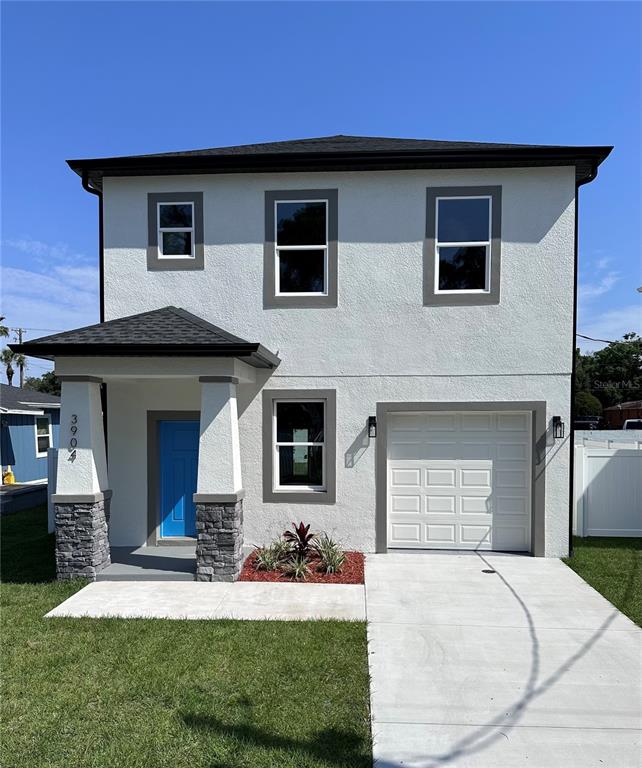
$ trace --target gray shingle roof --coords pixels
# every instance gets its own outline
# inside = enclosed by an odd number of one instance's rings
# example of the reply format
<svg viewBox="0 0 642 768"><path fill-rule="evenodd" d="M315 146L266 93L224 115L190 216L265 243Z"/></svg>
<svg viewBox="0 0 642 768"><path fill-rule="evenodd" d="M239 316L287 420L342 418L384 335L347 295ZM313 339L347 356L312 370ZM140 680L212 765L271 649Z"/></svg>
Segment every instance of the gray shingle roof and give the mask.
<svg viewBox="0 0 642 768"><path fill-rule="evenodd" d="M604 146L572 146L517 144L337 135L292 140L129 156L68 160L70 167L96 189L101 189L103 176L247 172L325 171L332 170L383 170L411 168L521 167L549 165L575 165L577 178L580 183L592 180L599 165L613 148Z"/></svg>
<svg viewBox="0 0 642 768"><path fill-rule="evenodd" d="M34 390L11 386L4 384L0 384L0 408L11 410L38 410L40 405L49 404L56 406L60 406L60 398L51 394L39 392Z"/></svg>
<svg viewBox="0 0 642 768"><path fill-rule="evenodd" d="M172 306L167 306L159 309L30 340L20 345L9 345L13 350L37 357L51 358L57 355L116 355L219 356L230 356L244 358L253 365L260 367L275 367L279 361L277 357L258 343L248 341L232 334L183 309Z"/></svg>
<svg viewBox="0 0 642 768"><path fill-rule="evenodd" d="M434 140L424 139L335 135L330 136L210 148L170 152L145 154L131 157L153 157L164 158L192 156L221 156L299 153L370 152L414 152L418 151L438 152L446 150L530 148L534 146L543 147L548 145L536 145L478 142Z"/></svg>

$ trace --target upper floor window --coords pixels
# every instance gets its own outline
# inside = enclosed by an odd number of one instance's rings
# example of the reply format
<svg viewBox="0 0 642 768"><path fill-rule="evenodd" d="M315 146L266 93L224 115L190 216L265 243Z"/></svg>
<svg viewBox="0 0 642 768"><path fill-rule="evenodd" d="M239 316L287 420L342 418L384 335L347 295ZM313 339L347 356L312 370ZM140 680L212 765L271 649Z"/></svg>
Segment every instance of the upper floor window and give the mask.
<svg viewBox="0 0 642 768"><path fill-rule="evenodd" d="M158 237L159 258L176 258L181 257L194 258L194 231L193 226L194 218L193 203L187 202L185 203L158 203L158 220L159 224Z"/></svg>
<svg viewBox="0 0 642 768"><path fill-rule="evenodd" d="M276 295L327 295L327 200L321 201L275 201L276 241L275 253L277 262L275 266Z"/></svg>
<svg viewBox="0 0 642 768"><path fill-rule="evenodd" d="M436 199L437 211L436 264L435 287L436 292L487 292L489 288L491 197L441 198Z"/></svg>
<svg viewBox="0 0 642 768"><path fill-rule="evenodd" d="M36 457L43 457L47 455L47 451L53 445L51 420L49 415L35 416Z"/></svg>
<svg viewBox="0 0 642 768"><path fill-rule="evenodd" d="M264 271L264 307L325 307L337 305L337 270L338 266L337 225L338 190L266 191L266 225Z"/></svg>
<svg viewBox="0 0 642 768"><path fill-rule="evenodd" d="M147 267L151 270L198 270L204 268L203 207L203 192L182 193L178 192L148 194L148 234Z"/></svg>
<svg viewBox="0 0 642 768"><path fill-rule="evenodd" d="M428 188L426 245L424 255L424 304L486 304L499 303L501 239L501 187L471 187L467 188Z"/></svg>

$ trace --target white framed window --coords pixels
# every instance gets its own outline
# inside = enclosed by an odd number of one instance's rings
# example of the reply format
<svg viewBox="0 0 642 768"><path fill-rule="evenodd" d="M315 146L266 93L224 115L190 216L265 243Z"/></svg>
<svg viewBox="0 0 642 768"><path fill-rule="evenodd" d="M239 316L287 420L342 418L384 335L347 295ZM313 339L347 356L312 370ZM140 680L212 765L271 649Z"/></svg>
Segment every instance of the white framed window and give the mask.
<svg viewBox="0 0 642 768"><path fill-rule="evenodd" d="M436 224L435 245L434 294L490 294L491 279L492 207L493 201L491 195L468 196L436 196L435 201L435 220Z"/></svg>
<svg viewBox="0 0 642 768"><path fill-rule="evenodd" d="M283 200L275 199L274 204L274 220L275 226L274 239L275 249L274 256L275 260L274 271L276 296L328 296L328 200Z"/></svg>
<svg viewBox="0 0 642 768"><path fill-rule="evenodd" d="M157 202L158 240L158 259L178 259L182 258L195 259L195 250L194 203L181 201L173 202L164 202Z"/></svg>
<svg viewBox="0 0 642 768"><path fill-rule="evenodd" d="M53 444L53 440L51 418L49 415L35 416L35 435L36 457L41 458L47 456L47 451Z"/></svg>
<svg viewBox="0 0 642 768"><path fill-rule="evenodd" d="M275 399L273 403L272 424L273 448L273 491L326 491L326 401L321 399Z"/></svg>

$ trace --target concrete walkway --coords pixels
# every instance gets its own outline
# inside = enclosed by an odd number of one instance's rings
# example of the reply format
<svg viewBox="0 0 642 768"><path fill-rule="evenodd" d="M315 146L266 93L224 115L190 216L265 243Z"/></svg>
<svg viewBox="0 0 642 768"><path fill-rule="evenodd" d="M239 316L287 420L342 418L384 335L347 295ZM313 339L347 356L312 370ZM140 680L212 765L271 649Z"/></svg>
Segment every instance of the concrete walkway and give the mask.
<svg viewBox="0 0 642 768"><path fill-rule="evenodd" d="M559 560L493 554L433 553L368 555L366 565L366 590L375 766L379 768L422 768L450 766L458 768L623 768L641 765L640 730L642 725L641 630Z"/></svg>
<svg viewBox="0 0 642 768"><path fill-rule="evenodd" d="M209 583L189 581L162 582L156 581L103 581L90 584L48 613L46 617L56 617L204 619L301 620L318 619L365 620L365 594L363 585L289 584L247 582L225 583Z"/></svg>

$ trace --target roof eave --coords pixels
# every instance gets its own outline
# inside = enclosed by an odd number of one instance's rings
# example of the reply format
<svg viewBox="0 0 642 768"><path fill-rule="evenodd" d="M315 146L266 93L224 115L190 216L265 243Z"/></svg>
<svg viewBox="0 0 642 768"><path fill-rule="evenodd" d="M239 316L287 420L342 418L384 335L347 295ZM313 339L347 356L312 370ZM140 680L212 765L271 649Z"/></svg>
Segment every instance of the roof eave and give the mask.
<svg viewBox="0 0 642 768"><path fill-rule="evenodd" d="M240 359L256 368L276 368L280 362L279 358L260 344L252 343L235 345L189 344L109 344L67 343L25 343L9 345L14 352L52 361L57 357L76 357L81 356L112 357L232 357Z"/></svg>
<svg viewBox="0 0 642 768"><path fill-rule="evenodd" d="M101 188L103 176L167 175L207 173L232 173L253 172L395 170L429 168L522 167L556 165L575 165L578 184L586 183L595 177L598 167L613 149L608 146L564 147L486 149L459 151L454 150L424 151L360 151L314 152L238 155L197 155L169 157L118 157L99 159L80 159L67 161L71 169L81 176L88 175L93 186Z"/></svg>

